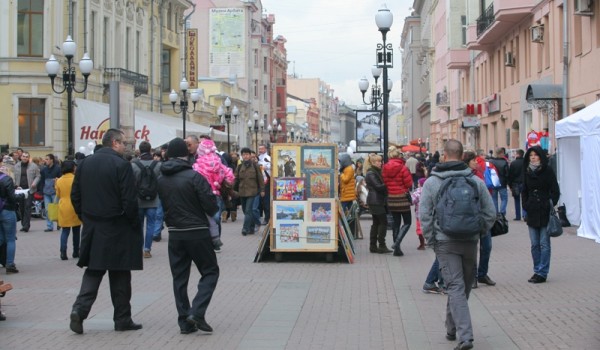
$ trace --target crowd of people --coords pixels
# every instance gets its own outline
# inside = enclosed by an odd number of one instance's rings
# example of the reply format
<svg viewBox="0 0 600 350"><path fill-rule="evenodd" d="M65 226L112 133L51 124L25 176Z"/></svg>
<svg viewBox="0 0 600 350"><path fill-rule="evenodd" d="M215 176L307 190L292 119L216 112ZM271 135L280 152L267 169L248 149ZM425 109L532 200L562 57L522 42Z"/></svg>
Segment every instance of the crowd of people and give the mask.
<svg viewBox="0 0 600 350"><path fill-rule="evenodd" d="M244 217L241 236L254 234L270 222L271 157L266 146L260 145L257 153L247 147L230 153L219 152L213 140L205 135L176 138L154 150L148 141L140 142L135 155L127 158L123 132L110 128L91 156L79 154L61 161L51 154L36 160L21 149L3 157L0 167L0 245L6 248L6 261L2 261L7 273L18 273L15 262L17 221L21 221L21 232L27 232L30 228L32 198L35 193L42 196L46 207L58 203L58 214L56 220L46 219L46 232L62 229L59 245L60 260L68 260L68 239L72 232L72 258L78 258L78 266L86 267L79 292L70 315L70 329L79 334L95 300L104 274L108 271L114 309L114 325L117 332L143 328L131 319L131 270L141 270L143 258L151 258L152 243L161 241L165 223L169 234L168 253L179 326L182 334L213 331L204 317L219 278L219 268L216 255L224 245L221 235L224 222L237 221L237 209L241 206ZM551 207L557 204L560 191L546 152L537 146L516 151L516 158L509 163L504 148L500 147L489 156L483 151L463 151L460 141L448 140L442 154L404 154L395 146L389 147L387 164L378 153L354 160L347 152L339 155L339 198L345 213L358 206L360 213L369 212L372 218L369 236L369 252L404 256L401 245L414 220L419 241L418 250L434 249L436 257L422 287L425 293L448 294L446 325L447 339L460 341L455 349L471 349L473 336L467 301L471 290L481 283L491 286L497 284L487 275L492 247L491 227L498 218L506 215L509 189L515 200L515 220L525 220L529 228L534 275L527 281L541 284L548 278L551 250L546 228ZM197 292L190 305L187 289L192 261L201 274ZM452 224L460 217L465 228L473 221L476 233L458 238ZM388 225L392 232L392 246L385 245ZM471 217L463 217L462 207L471 209ZM494 186L490 185L489 173L498 177Z"/></svg>

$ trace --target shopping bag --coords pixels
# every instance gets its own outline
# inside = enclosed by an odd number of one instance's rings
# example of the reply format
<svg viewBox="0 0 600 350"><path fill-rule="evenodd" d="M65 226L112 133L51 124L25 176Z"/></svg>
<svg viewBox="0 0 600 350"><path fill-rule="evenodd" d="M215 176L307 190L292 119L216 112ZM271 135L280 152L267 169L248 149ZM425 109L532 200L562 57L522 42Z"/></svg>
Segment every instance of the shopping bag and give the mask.
<svg viewBox="0 0 600 350"><path fill-rule="evenodd" d="M47 216L50 221L58 221L58 203L49 203L48 205L47 212Z"/></svg>

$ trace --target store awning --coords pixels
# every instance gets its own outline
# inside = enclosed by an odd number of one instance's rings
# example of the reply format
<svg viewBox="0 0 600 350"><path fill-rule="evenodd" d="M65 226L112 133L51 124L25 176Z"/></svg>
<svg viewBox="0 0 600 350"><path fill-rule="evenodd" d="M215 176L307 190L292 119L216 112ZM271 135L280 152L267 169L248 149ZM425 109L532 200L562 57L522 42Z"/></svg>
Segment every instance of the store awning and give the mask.
<svg viewBox="0 0 600 350"><path fill-rule="evenodd" d="M530 104L532 101L549 100L557 100L561 99L563 95L562 86L558 84L531 84L527 88L526 95L526 99Z"/></svg>

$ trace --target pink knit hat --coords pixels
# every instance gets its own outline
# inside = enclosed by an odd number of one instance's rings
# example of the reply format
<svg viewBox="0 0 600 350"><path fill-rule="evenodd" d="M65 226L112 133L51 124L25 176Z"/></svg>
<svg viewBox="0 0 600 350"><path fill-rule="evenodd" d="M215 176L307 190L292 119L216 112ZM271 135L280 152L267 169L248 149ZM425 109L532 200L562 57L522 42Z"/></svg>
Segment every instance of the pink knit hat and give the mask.
<svg viewBox="0 0 600 350"><path fill-rule="evenodd" d="M205 139L200 142L197 152L200 156L207 154L211 154L210 153L216 152L217 149L214 142L211 140Z"/></svg>

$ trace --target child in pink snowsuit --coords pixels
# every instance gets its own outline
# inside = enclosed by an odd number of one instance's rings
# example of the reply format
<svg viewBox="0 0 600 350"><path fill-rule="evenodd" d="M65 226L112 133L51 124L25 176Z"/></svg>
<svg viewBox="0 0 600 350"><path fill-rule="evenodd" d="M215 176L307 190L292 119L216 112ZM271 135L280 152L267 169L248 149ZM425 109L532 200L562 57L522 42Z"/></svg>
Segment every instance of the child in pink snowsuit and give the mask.
<svg viewBox="0 0 600 350"><path fill-rule="evenodd" d="M205 178L210 185L213 192L217 197L220 209L213 217L207 216L210 225L209 229L215 250L219 250L222 245L220 238L220 223L221 213L223 209L223 203L220 191L223 181L233 185L235 178L231 169L222 163L220 156L215 153L217 149L213 140L204 139L199 145L197 151L198 157L196 161L193 165L193 169L205 177Z"/></svg>
<svg viewBox="0 0 600 350"><path fill-rule="evenodd" d="M421 223L419 217L419 203L421 195L423 185L427 178L420 178L418 181L418 188L411 194L412 200L413 205L414 203L416 222L416 232L418 236L420 243L419 247L417 249L421 250L425 250L425 243L421 228Z"/></svg>

